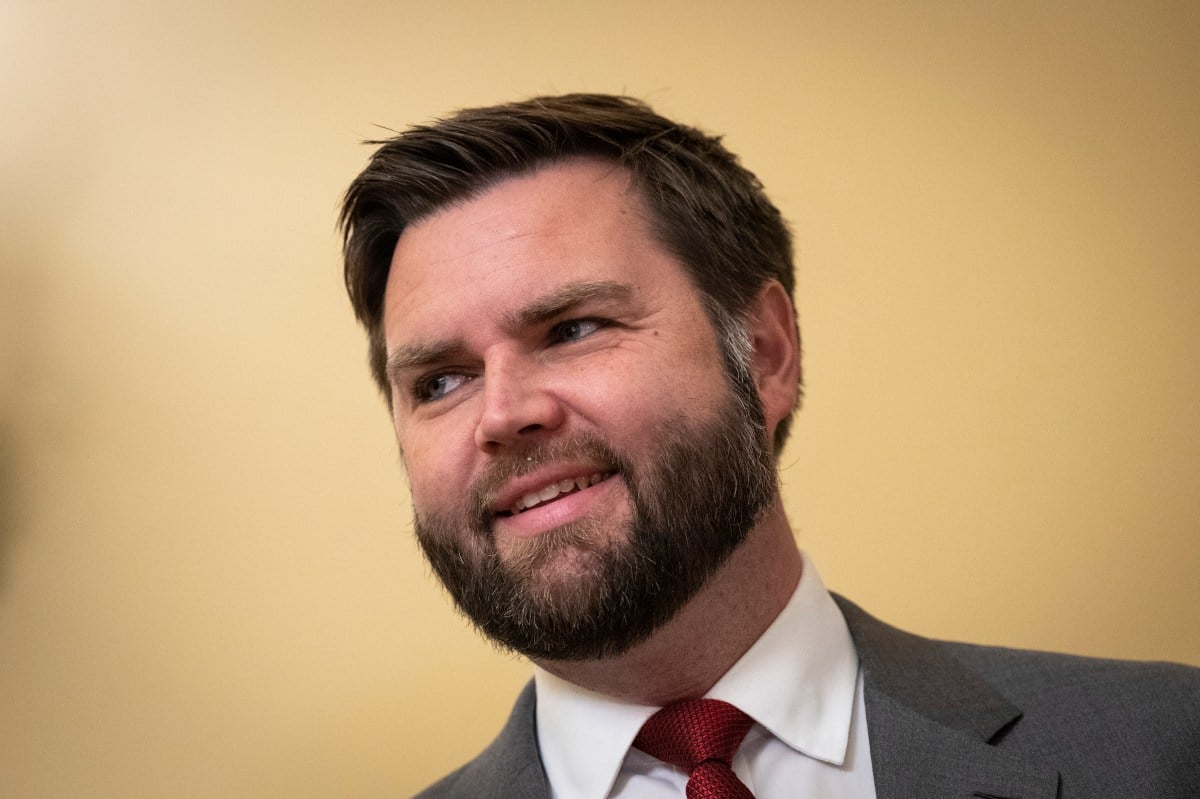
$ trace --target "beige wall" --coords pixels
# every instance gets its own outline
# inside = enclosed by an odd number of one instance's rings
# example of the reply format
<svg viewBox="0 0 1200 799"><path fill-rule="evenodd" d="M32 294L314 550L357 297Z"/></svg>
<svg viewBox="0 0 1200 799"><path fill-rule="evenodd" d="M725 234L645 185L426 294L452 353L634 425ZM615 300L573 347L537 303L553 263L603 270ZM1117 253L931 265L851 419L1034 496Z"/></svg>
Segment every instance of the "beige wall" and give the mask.
<svg viewBox="0 0 1200 799"><path fill-rule="evenodd" d="M363 343L341 293L334 219L338 196L369 152L356 142L464 105L567 90L627 91L717 132L758 172L796 229L809 398L783 463L787 508L828 583L889 620L935 636L1200 664L1200 368L1200 23L1194 3L1012 3L848 4L663 2L561 3L44 3L10 0L0 5L0 701L0 795L16 797L403 796L475 751L497 726L528 667L482 644L448 609L411 544L405 494L385 414L366 377Z"/></svg>

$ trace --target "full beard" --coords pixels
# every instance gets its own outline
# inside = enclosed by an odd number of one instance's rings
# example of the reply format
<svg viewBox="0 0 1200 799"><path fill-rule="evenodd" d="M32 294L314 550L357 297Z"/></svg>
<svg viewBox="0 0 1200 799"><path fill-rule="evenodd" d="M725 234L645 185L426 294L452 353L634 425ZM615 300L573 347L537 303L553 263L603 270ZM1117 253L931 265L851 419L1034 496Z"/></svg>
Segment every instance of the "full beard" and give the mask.
<svg viewBox="0 0 1200 799"><path fill-rule="evenodd" d="M416 535L432 567L460 609L480 631L500 645L534 659L575 660L605 658L622 654L670 620L727 560L772 503L776 486L773 460L756 391L751 384L734 387L713 419L700 424L678 417L660 427L657 455L636 466L593 435L547 442L496 461L472 492L466 519L415 511ZM508 543L503 550L497 545L488 498L499 484L566 455L588 458L624 481L630 499L631 517L623 535L612 518L585 518L531 538Z"/></svg>

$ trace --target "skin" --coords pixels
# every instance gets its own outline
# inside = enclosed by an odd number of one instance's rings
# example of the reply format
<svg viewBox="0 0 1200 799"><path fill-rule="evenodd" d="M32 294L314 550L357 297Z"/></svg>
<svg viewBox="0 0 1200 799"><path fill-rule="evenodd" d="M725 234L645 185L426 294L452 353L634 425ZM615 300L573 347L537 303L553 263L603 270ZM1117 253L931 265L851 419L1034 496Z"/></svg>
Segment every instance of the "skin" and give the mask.
<svg viewBox="0 0 1200 799"><path fill-rule="evenodd" d="M393 419L416 511L461 512L467 488L496 473L498 461L511 462L578 433L597 435L635 462L652 454L657 430L672 417L710 419L728 389L711 326L684 268L649 234L644 207L623 170L606 163L575 158L502 182L477 197L438 212L405 230L395 249L385 296L384 328L393 394ZM657 705L704 694L776 618L798 582L802 562L777 492L770 509L725 564L683 610L648 639L619 656L590 661L538 661L547 670L584 687L635 702ZM501 557L514 557L540 535L570 520L593 520L594 535L619 543L625 537L630 516L629 495L619 475L513 516L504 515L520 497L559 480L585 477L603 469L585 458L562 453L526 475L503 479L487 494L499 513L493 527ZM762 289L748 319L755 378L770 435L795 403L800 362L790 299L774 281ZM550 590L567 590L589 576L587 556L567 547L541 569L538 576Z"/></svg>

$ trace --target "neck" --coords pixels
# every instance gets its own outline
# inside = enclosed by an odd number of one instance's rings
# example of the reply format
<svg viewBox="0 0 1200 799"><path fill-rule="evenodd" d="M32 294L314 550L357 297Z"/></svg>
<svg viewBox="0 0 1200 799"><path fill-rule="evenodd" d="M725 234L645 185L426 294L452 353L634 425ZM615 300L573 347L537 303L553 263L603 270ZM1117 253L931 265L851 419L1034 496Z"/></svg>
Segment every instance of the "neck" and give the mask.
<svg viewBox="0 0 1200 799"><path fill-rule="evenodd" d="M761 520L723 566L675 616L648 639L617 657L583 661L536 660L538 665L561 678L585 688L637 704L660 706L677 700L702 697L753 644L780 613L794 591L800 577L803 562L778 497L766 516Z"/></svg>

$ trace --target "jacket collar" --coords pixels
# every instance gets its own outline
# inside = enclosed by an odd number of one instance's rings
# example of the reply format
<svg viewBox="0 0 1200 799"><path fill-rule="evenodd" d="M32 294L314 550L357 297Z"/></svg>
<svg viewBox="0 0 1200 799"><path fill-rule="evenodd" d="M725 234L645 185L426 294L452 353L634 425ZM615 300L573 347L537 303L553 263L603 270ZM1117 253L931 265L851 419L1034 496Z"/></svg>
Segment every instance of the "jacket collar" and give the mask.
<svg viewBox="0 0 1200 799"><path fill-rule="evenodd" d="M978 799L1053 799L1058 793L1059 774L1054 770L1013 755L993 745L1020 725L1021 711L957 659L942 644L904 632L876 620L849 601L835 594L858 651L863 674L869 742L877 799L945 799L971 797ZM452 778L460 786L475 786L479 796L550 798L550 793L537 746L534 686L530 681L518 699L503 731L488 749Z"/></svg>
<svg viewBox="0 0 1200 799"><path fill-rule="evenodd" d="M845 617L857 648L863 673L868 733L878 799L977 797L984 799L1051 799L1057 795L1059 777L1057 771L1012 755L994 745L1018 726L1022 712L949 652L945 645L897 630L871 617L847 599L834 595Z"/></svg>

